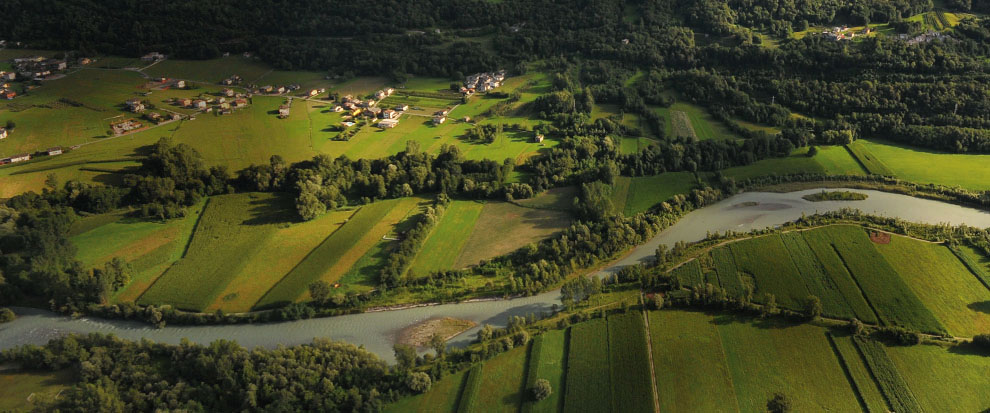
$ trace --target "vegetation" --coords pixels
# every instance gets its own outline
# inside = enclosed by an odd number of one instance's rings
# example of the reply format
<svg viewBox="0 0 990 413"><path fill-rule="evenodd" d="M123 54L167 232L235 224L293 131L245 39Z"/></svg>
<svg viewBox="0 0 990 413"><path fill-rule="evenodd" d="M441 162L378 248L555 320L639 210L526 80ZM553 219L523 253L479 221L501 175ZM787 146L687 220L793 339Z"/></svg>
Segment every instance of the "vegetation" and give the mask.
<svg viewBox="0 0 990 413"><path fill-rule="evenodd" d="M546 381L550 392L546 398L524 401L523 410L529 412L556 412L562 407L564 399L563 395L565 388L564 376L566 369L568 334L568 329L550 331L535 337L531 346L527 371L527 388L536 389L540 381Z"/></svg>
<svg viewBox="0 0 990 413"><path fill-rule="evenodd" d="M606 319L597 319L592 321L576 325L571 328L568 354L566 379L567 387L563 408L567 411L577 411L596 412L607 411L611 409L611 379L608 343L608 331Z"/></svg>
<svg viewBox="0 0 990 413"><path fill-rule="evenodd" d="M608 345L612 411L649 411L653 405L648 350L645 344L647 340L643 318L640 312L634 311L623 314L608 316Z"/></svg>
<svg viewBox="0 0 990 413"><path fill-rule="evenodd" d="M872 341L854 338L857 347L876 378L877 383L888 401L892 409L896 411L913 412L921 411L921 407L887 354L882 344Z"/></svg>
<svg viewBox="0 0 990 413"><path fill-rule="evenodd" d="M867 199L868 195L861 193L849 191L823 191L820 193L805 195L803 198L809 201L815 202L830 201L854 201Z"/></svg>

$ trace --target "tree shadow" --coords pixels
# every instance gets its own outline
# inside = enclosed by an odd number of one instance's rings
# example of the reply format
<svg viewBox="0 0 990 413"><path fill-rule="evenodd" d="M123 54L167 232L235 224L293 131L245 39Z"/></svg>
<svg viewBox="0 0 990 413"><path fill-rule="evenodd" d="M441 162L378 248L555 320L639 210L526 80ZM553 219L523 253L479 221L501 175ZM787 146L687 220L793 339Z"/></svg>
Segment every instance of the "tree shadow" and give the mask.
<svg viewBox="0 0 990 413"><path fill-rule="evenodd" d="M971 343L967 342L965 343L959 344L952 346L948 348L948 352L953 354L964 355L990 356L990 350Z"/></svg>
<svg viewBox="0 0 990 413"><path fill-rule="evenodd" d="M799 326L806 323L788 320L777 317L763 318L751 315L744 314L730 313L714 310L704 310L705 313L713 317L711 323L717 326L735 324L746 324L761 329L785 329Z"/></svg>
<svg viewBox="0 0 990 413"><path fill-rule="evenodd" d="M241 223L245 225L257 225L284 224L298 223L302 221L297 212L293 199L288 194L277 194L276 196L270 197L256 197L252 194L252 199L249 203L250 207L249 213L251 217Z"/></svg>
<svg viewBox="0 0 990 413"><path fill-rule="evenodd" d="M980 302L975 302L967 305L968 308L975 311L987 314L990 314L990 301L984 301Z"/></svg>

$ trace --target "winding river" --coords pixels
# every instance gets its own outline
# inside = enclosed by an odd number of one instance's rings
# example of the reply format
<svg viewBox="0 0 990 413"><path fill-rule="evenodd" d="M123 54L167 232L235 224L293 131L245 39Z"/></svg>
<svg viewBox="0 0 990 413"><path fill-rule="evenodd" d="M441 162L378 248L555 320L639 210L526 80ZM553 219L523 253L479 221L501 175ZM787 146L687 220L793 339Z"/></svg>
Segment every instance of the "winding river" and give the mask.
<svg viewBox="0 0 990 413"><path fill-rule="evenodd" d="M452 339L450 345L461 346L470 342L481 325L504 326L509 316L550 311L560 298L557 290L535 296L524 298L428 306L399 310L276 323L217 326L173 326L157 329L141 323L83 317L75 319L36 309L14 309L20 315L15 321L0 325L0 350L26 344L43 344L51 338L70 333L111 333L119 337L135 340L146 338L157 342L178 343L183 337L202 344L221 339L234 340L247 347L306 344L316 337L327 337L360 345L390 362L395 361L391 349L399 330L428 319L446 316L475 321L480 325ZM821 188L787 193L748 192L736 195L713 205L691 212L678 222L603 270L602 274L614 272L625 266L650 260L659 244L671 246L678 241L694 242L703 239L708 232L733 230L742 232L776 226L797 219L803 214L812 214L850 207L875 215L901 218L909 221L934 224L945 223L953 225L964 224L983 228L990 227L990 212L941 202L870 190L846 189L868 195L867 200L811 202L801 199L803 195L819 192Z"/></svg>

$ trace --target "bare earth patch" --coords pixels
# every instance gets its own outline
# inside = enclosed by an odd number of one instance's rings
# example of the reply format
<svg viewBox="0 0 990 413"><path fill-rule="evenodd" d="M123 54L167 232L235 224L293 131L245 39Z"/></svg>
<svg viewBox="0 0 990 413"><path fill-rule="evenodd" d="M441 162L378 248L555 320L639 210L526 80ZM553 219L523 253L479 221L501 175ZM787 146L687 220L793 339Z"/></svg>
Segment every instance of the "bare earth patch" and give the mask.
<svg viewBox="0 0 990 413"><path fill-rule="evenodd" d="M450 317L429 319L408 327L399 332L397 342L419 348L427 347L431 338L435 333L440 336L446 341L471 328L478 324L469 320L463 320Z"/></svg>

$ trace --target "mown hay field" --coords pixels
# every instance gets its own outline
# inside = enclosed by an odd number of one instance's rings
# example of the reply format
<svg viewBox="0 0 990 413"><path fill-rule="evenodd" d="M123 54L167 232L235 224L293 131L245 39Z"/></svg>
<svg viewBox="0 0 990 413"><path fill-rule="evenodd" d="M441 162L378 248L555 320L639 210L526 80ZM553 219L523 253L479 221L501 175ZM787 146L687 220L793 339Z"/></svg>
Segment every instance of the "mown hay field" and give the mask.
<svg viewBox="0 0 990 413"><path fill-rule="evenodd" d="M633 311L608 317L608 342L612 409L615 412L639 412L650 411L654 405L653 401L652 384L649 367L649 355L647 349L647 340L644 321L640 311Z"/></svg>
<svg viewBox="0 0 990 413"><path fill-rule="evenodd" d="M455 373L447 375L433 384L428 392L410 397L403 398L394 403L387 405L384 410L385 412L394 413L420 412L425 413L456 413L458 400L467 375L470 370L462 370Z"/></svg>
<svg viewBox="0 0 990 413"><path fill-rule="evenodd" d="M409 274L414 277L423 277L434 271L447 270L453 268L480 215L485 204L480 202L472 201L453 201L448 207L440 221L426 240L409 269Z"/></svg>
<svg viewBox="0 0 990 413"><path fill-rule="evenodd" d="M990 379L986 374L990 369L990 358L984 353L967 346L949 349L936 346L919 345L917 346L893 346L885 348L887 354L924 411L934 412L941 411L952 411L967 412L984 411L990 404Z"/></svg>
<svg viewBox="0 0 990 413"><path fill-rule="evenodd" d="M472 405L471 412L518 412L525 397L525 388L528 346L524 345L515 348L491 360L485 362L482 370L481 389L475 401Z"/></svg>
<svg viewBox="0 0 990 413"><path fill-rule="evenodd" d="M609 411L611 407L611 394L608 340L608 328L606 319L596 319L591 321L576 325L571 328L571 337L567 361L566 381L567 385L564 404L565 411L572 412L602 412Z"/></svg>
<svg viewBox="0 0 990 413"><path fill-rule="evenodd" d="M540 335L533 340L527 372L527 389L532 388L538 379L545 379L550 383L552 391L550 397L540 401L536 401L529 397L524 397L523 411L529 413L551 413L559 411L563 406L565 387L564 375L567 352L568 330L553 330Z"/></svg>
<svg viewBox="0 0 990 413"><path fill-rule="evenodd" d="M829 334L829 336L837 356L845 367L856 390L870 412L883 412L891 410L888 403L873 377L873 373L865 362L852 337L847 335L837 336Z"/></svg>
<svg viewBox="0 0 990 413"><path fill-rule="evenodd" d="M545 209L525 208L506 202L486 202L468 239L464 245L454 267L463 268L500 255L511 252L529 243L538 241L558 233L570 225L572 219L570 213Z"/></svg>

